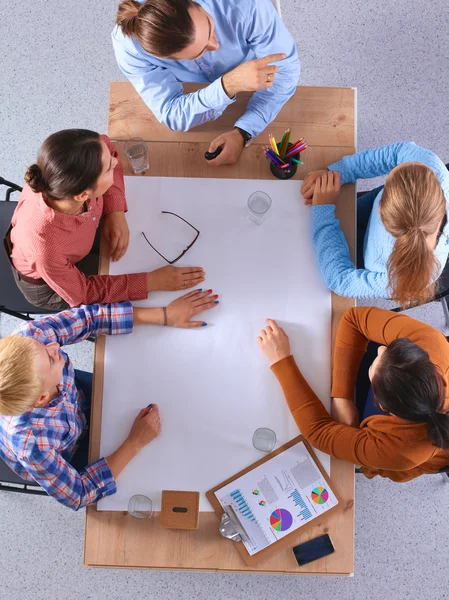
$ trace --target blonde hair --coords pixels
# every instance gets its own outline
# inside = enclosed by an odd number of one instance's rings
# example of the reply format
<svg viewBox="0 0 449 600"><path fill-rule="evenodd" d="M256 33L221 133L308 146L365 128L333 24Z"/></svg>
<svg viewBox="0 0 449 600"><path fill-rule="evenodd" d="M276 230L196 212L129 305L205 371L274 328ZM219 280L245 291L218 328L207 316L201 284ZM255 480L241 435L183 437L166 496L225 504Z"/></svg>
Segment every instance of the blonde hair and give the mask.
<svg viewBox="0 0 449 600"><path fill-rule="evenodd" d="M387 264L389 284L392 298L403 306L408 306L426 302L434 295L436 280L440 266L432 248L427 244L427 237L433 235L446 214L446 201L440 184L434 172L423 163L404 163L393 170L387 178L380 203L379 210L383 224L396 240Z"/></svg>
<svg viewBox="0 0 449 600"><path fill-rule="evenodd" d="M0 415L18 416L33 408L34 402L42 395L44 388L44 381L38 367L36 345L33 339L19 335L13 335L0 340Z"/></svg>

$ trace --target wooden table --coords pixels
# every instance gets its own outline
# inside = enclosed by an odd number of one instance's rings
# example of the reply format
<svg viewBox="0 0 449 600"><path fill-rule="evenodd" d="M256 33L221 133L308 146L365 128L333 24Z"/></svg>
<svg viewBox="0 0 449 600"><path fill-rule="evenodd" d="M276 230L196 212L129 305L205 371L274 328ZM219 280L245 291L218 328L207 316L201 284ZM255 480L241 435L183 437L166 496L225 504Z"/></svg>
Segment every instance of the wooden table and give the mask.
<svg viewBox="0 0 449 600"><path fill-rule="evenodd" d="M96 506L88 506L86 517L84 564L90 566L221 571L295 573L349 575L353 570L354 524L354 465L331 458L331 477L343 500L342 511L315 521L306 532L299 531L291 546L328 532L332 537L336 550L334 554L301 568L297 565L289 546L259 565L250 568L244 562L231 541L223 539L218 532L218 521L214 512L200 514L200 528L196 531L165 530L159 526L159 513L149 520L137 520L122 512L97 511ZM244 150L237 165L214 168L204 160L204 153L213 138L232 127L238 116L242 114L249 95L243 95L217 121L208 123L185 133L171 131L158 123L129 82L112 82L110 90L109 123L109 136L118 141L140 136L149 142L150 169L147 176L243 178L268 179L272 177L261 147L267 141L267 132L261 134L250 147ZM304 158L306 164L299 167L295 178L302 179L309 170L321 169L355 150L355 91L350 88L328 88L298 87L296 94L283 108L269 130L279 140L286 128L291 127L294 138L303 137L310 143ZM104 338L99 338L95 345L94 379L90 449L90 461L99 459L103 378ZM354 248L355 228L355 192L353 184L343 187L336 212L352 252ZM332 294L332 343L343 311L354 304L352 300L342 298ZM117 142L117 147L123 162L126 175L133 175L123 150L124 142ZM108 258L103 254L100 265L101 273L108 273ZM193 91L201 86L186 83L185 91Z"/></svg>

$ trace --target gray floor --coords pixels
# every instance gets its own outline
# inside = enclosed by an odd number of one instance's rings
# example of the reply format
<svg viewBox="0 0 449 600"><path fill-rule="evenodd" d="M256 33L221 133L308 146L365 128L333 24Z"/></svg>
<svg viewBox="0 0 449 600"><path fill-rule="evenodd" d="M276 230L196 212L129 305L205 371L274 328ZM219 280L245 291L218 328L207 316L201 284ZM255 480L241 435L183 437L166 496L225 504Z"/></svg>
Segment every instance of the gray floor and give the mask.
<svg viewBox="0 0 449 600"><path fill-rule="evenodd" d="M409 484L400 485L380 480L368 481L359 475L356 486L356 559L354 579L312 578L92 570L81 568L84 516L64 509L50 499L0 493L0 598L36 598L104 598L123 600L139 598L198 598L237 599L251 597L274 600L301 598L382 599L393 592L396 598L442 599L448 597L445 554L449 543L448 515L449 487L440 476L424 477ZM446 0L429 0L424 4L415 0L339 0L283 0L283 15L297 41L303 65L303 85L348 85L358 87L359 113L359 149L410 138L434 151L449 162L449 13ZM3 0L0 27L1 72L0 113L3 140L0 149L1 175L20 183L41 142L52 132L65 127L86 127L100 131L107 131L108 81L121 78L110 47L109 35L116 5L115 0L90 3L85 0L35 0L31 3ZM76 366L88 370L92 363L92 345L84 344L70 350ZM437 304L413 313L438 327L442 326L442 312ZM13 321L2 317L0 335L6 335L13 329Z"/></svg>

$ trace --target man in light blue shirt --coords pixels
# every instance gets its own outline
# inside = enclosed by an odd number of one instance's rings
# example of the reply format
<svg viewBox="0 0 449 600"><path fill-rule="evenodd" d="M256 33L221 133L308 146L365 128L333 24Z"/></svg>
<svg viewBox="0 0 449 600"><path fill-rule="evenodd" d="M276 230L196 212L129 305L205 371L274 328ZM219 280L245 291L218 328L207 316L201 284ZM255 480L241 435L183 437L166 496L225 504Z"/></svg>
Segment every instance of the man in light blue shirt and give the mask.
<svg viewBox="0 0 449 600"><path fill-rule="evenodd" d="M210 163L217 165L235 163L244 146L265 129L276 116L284 104L294 93L299 80L300 64L294 41L269 0L148 0L126 0L119 5L116 27L111 35L118 65L159 121L173 130L187 131L193 127L218 118L241 91L254 92L243 115L236 121L232 130L221 135L211 142L209 151L214 152L220 145L223 151ZM184 94L181 82L210 83L207 87L191 94Z"/></svg>

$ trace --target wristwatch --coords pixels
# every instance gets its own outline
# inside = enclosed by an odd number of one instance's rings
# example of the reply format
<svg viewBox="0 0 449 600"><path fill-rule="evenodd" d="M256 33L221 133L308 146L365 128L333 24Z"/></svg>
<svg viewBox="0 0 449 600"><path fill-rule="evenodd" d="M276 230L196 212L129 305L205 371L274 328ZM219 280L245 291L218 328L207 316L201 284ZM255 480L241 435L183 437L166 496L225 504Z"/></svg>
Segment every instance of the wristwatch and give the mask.
<svg viewBox="0 0 449 600"><path fill-rule="evenodd" d="M235 129L237 129L242 136L244 141L244 147L248 147L252 142L253 141L253 137L247 132L239 127L236 126Z"/></svg>

